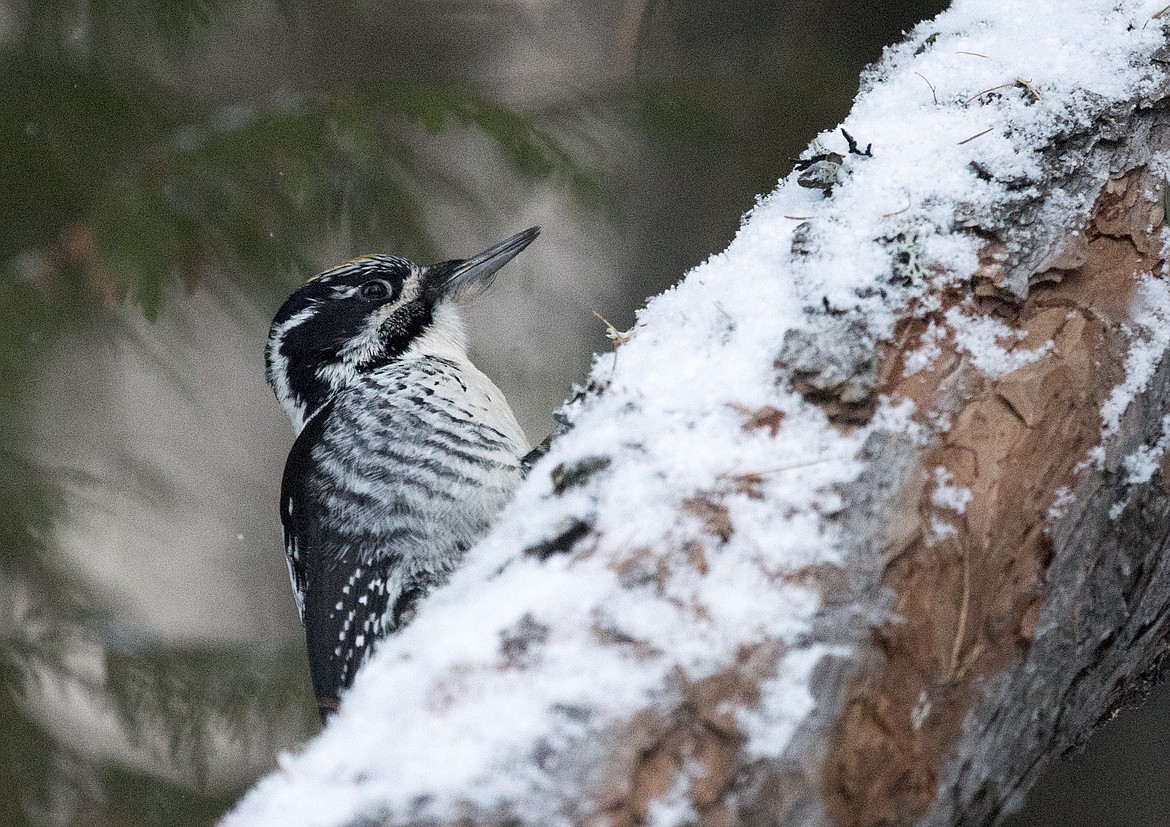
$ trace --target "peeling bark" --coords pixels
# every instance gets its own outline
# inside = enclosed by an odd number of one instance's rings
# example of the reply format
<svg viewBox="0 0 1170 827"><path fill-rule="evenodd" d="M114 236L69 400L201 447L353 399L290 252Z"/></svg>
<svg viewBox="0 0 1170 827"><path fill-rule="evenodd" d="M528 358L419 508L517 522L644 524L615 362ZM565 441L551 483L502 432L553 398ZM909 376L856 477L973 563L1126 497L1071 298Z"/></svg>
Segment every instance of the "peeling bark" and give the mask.
<svg viewBox="0 0 1170 827"><path fill-rule="evenodd" d="M980 825L994 823L1016 805L1048 760L1073 746L1145 682L1170 645L1170 460L1146 483L1128 485L1122 461L1136 448L1156 442L1170 398L1170 370L1165 358L1146 388L1128 406L1119 433L1103 442L1100 410L1123 379L1135 289L1142 274L1162 278L1163 181L1145 166L1149 159L1169 148L1166 105L1135 105L1128 128L1114 111L1108 120L1129 142L1102 142L1101 124L1050 148L1054 167L1069 153L1106 156L1113 173L1104 183L1067 175L1051 184L1095 196L1091 221L1036 250L1028 227L1045 215L1044 198L1021 200L1018 215L996 228L972 227L986 237L981 267L969 287L981 312L1005 322L1019 337L1014 349L1046 353L1006 375L991 377L976 369L952 336L942 339L928 369L904 376L905 355L923 346L923 333L969 294L953 290L929 313L910 307L875 359L850 322L826 311L820 334L790 335L776 364L781 376L845 430L869 419L877 396L914 401L917 420L938 430L925 447L894 439L867 447L870 468L853 487L843 519L858 544L844 571L824 568L807 573L826 596L820 637L848 654L822 662L815 685L819 712L805 724L783 762L748 761L733 721L718 721L712 710L755 702L757 689L783 654L775 649L744 651L741 663L695 687L678 687L685 702L678 718L642 721L621 739L624 759L609 766L598 824L646 824L647 802L666 795L683 771L702 781L689 787L699 825ZM686 505L724 539L734 530L716 500ZM939 506L932 496L940 483L971 492L963 514ZM889 608L888 619L858 634L859 606ZM1053 519L1064 491L1075 494L1064 513ZM1100 467L1085 460L1097 447L1103 449ZM749 414L749 427L760 427L767 415ZM699 685L707 693L700 704L690 699Z"/></svg>
<svg viewBox="0 0 1170 827"><path fill-rule="evenodd" d="M1156 656L1168 630L1166 612L1147 632L1149 649L1112 653L1114 629L1103 641L1099 614L1113 612L1092 600L1104 588L1127 603L1147 587L1170 524L1148 526L1140 577L1110 584L1121 572L1095 572L1104 581L1093 588L1075 573L1090 534L1095 555L1128 515L1115 522L1106 513L1114 501L1146 501L1151 494L1117 485L1117 470L1077 469L1100 438L1100 409L1121 377L1127 338L1124 332L1137 275L1161 273L1152 204L1142 193L1160 192L1161 184L1140 168L1107 183L1089 224L1048 271L1034 275L1028 296L1017 303L986 297L987 308L1021 334L1017 348L1032 350L1053 343L1039 360L994 379L973 370L951 341L944 342L931 370L901 378L901 350L890 351L885 392L914 400L919 411L946 411L952 423L936 444L919 454L907 520L918 524L906 544L884 549L887 562L881 581L894 593L893 611L901 621L875 630L875 643L883 657L880 668L857 675L839 726L827 784L835 823L863 825L902 823L930 814L928 823L986 824L1032 778L1034 765L1065 748L1106 709L1107 701ZM1095 649L1079 653L1099 707L1075 727L1027 721L1044 709L1061 710L1074 659L1061 662L1061 674L1051 672L1051 632L1036 641L1038 623L1098 641ZM940 476L972 493L964 514L957 515L932 503L932 489ZM994 763L947 766L969 748L988 749L986 738L1010 721ZM1062 489L1077 489L1079 506L1050 527L1048 515ZM1161 434L1160 415L1126 433L1130 440L1154 440ZM1021 778L1004 778L1004 763L1020 761ZM1098 658L1129 664L1124 671L1102 670ZM1162 480L1141 487L1163 500ZM914 347L914 335L906 332L901 347ZM911 319L903 327L921 329L924 319ZM947 783L976 790L974 798ZM989 700L984 687L997 685Z"/></svg>

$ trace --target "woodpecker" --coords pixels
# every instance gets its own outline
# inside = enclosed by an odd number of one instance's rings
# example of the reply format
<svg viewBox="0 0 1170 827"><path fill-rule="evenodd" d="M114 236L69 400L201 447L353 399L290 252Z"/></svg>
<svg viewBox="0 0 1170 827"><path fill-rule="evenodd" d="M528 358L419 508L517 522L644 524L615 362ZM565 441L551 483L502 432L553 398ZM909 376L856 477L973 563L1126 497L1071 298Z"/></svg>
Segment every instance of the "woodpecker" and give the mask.
<svg viewBox="0 0 1170 827"><path fill-rule="evenodd" d="M289 574L306 637L312 682L323 722L381 638L408 623L420 598L450 575L508 498L521 477L521 460L530 447L501 391L468 358L462 321L453 299L470 288L487 285L499 269L529 245L540 231L534 226L470 258L423 266L393 255L368 255L325 271L294 292L275 315L266 346L267 379L297 433L283 473L280 510Z"/></svg>

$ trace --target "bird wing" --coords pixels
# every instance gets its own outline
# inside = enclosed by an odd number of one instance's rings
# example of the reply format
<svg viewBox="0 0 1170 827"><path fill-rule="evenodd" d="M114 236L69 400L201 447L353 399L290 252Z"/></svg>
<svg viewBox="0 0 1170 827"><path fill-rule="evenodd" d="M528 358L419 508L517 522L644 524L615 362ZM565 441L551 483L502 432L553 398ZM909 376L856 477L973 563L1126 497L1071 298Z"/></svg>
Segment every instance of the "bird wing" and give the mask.
<svg viewBox="0 0 1170 827"><path fill-rule="evenodd" d="M305 599L308 586L307 558L313 554L318 542L316 536L319 520L315 519L310 483L314 469L312 447L319 442L332 405L330 400L308 420L297 437L287 459L282 480L280 503L280 517L290 581L301 622L305 623Z"/></svg>
<svg viewBox="0 0 1170 827"><path fill-rule="evenodd" d="M282 490L281 503L281 516L283 539L290 582L299 616L303 625L304 621L304 602L306 586L305 570L301 557L299 537L295 525L295 513L297 509L298 497Z"/></svg>
<svg viewBox="0 0 1170 827"><path fill-rule="evenodd" d="M340 691L351 684L354 676L372 652L377 639L402 624L426 589L413 579L406 581L393 540L384 534L370 534L351 520L340 520L335 512L340 491L335 469L321 468L311 449L321 443L333 403L329 403L306 424L290 452L282 481L281 516L290 578L306 637L312 681L322 714L335 708ZM404 531L398 541L409 543L414 535Z"/></svg>
<svg viewBox="0 0 1170 827"><path fill-rule="evenodd" d="M355 566L349 554L340 557L330 554L324 565L311 571L305 610L305 621L310 670L319 705L326 709L335 704L341 690L350 686L356 673L369 657L382 637L399 626L406 607L412 608L422 593L421 588L403 582L403 573L395 558L383 558Z"/></svg>

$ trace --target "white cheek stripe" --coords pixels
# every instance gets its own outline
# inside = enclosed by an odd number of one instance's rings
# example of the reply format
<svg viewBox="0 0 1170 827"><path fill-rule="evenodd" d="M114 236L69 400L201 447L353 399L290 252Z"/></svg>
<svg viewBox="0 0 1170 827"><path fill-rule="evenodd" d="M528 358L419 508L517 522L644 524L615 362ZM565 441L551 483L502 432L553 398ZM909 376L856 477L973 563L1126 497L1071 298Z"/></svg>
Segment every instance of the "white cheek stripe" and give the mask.
<svg viewBox="0 0 1170 827"><path fill-rule="evenodd" d="M317 306L313 304L294 315L271 332L269 339L269 347L271 362L271 375L277 396L293 424L294 431L299 433L304 424L305 418L304 402L293 395L288 379L289 360L282 350L285 337L290 330L313 315Z"/></svg>

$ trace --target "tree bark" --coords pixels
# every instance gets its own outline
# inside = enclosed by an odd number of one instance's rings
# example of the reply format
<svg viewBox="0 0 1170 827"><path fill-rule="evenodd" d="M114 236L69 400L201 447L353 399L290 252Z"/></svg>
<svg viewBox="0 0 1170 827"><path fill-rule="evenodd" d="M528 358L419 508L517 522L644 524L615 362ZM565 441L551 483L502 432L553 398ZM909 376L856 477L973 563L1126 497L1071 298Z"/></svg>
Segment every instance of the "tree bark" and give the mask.
<svg viewBox="0 0 1170 827"><path fill-rule="evenodd" d="M1170 641L1170 419L1170 312L1164 225L1170 114L1163 68L1147 39L1116 60L1143 63L1143 82L1112 98L1006 76L1002 102L945 94L938 105L979 114L1033 166L1017 175L982 159L973 131L971 156L946 156L991 196L931 200L917 184L915 148L875 144L872 156L822 153L818 175L796 173L752 215L726 256L691 274L683 292L653 304L612 361L599 362L589 396L571 411L574 429L553 445L468 571L420 612L416 628L388 647L334 730L246 799L228 824L295 823L306 795L338 795L337 824L368 816L384 824L537 825L978 825L994 823L1018 802L1044 766L1148 685ZM469 742L487 756L461 781L370 781L379 768L337 757L345 734L362 730L376 698L394 698L434 733L434 750L391 754L404 761L461 755ZM735 350L735 359L768 358L767 382L725 399L715 372L741 369L718 345L757 323L726 268L753 269L755 279L793 279L800 298L799 324L776 324L770 356ZM476 600L492 590L508 601L535 582L561 597L529 608L488 642L406 675L429 634L480 622ZM864 103L922 67L918 59L949 37L943 21L919 29L869 74L849 129L866 143ZM447 720L507 679L521 704L543 686L540 720L521 736L471 715L455 726ZM634 621L640 594L657 619L701 640L731 606L771 606L747 619L737 640L715 635L704 659ZM819 494L802 507L774 478L826 460L801 458L802 439L837 465L809 483ZM880 276L866 289L839 290L814 275L883 252ZM905 175L909 212L877 204L866 171ZM676 450L704 457L684 476L637 474L679 460L645 433L677 432ZM766 569L756 591L711 597L731 564ZM572 692L553 651L559 640L589 638ZM818 532L824 548L802 558L777 525ZM796 217L778 213L801 199L799 176L828 193ZM978 260L930 254L927 236L961 242ZM709 325L711 345L702 362L681 327ZM705 460L702 439L727 440L727 467ZM658 539L622 524L640 501ZM848 233L865 209L879 230L856 243ZM656 397L665 362L685 378ZM1030 133L1019 127L1045 106L1058 111ZM765 625L790 611L793 632ZM707 393L713 422L693 398ZM681 581L699 585L679 598Z"/></svg>

